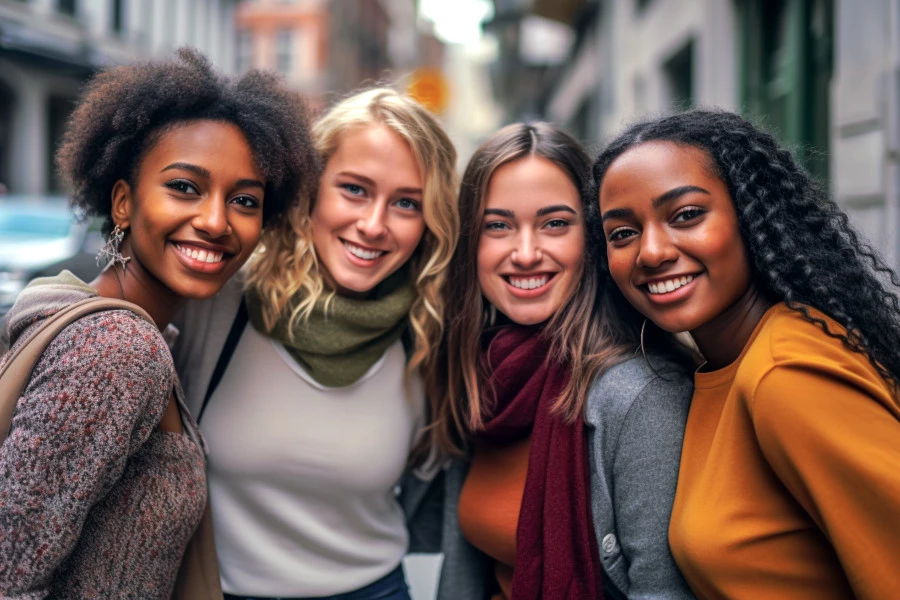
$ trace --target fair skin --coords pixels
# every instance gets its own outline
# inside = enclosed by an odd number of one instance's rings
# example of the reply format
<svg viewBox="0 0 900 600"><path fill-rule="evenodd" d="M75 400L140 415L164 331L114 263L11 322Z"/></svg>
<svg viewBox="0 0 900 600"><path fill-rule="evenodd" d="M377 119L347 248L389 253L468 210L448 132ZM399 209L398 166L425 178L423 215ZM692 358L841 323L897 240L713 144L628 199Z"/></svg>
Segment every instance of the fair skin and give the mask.
<svg viewBox="0 0 900 600"><path fill-rule="evenodd" d="M585 232L579 191L563 170L549 160L534 155L502 165L495 171L488 186L477 257L478 279L482 292L488 301L515 323L526 325L542 323L551 317L571 295L583 270L585 245Z"/></svg>
<svg viewBox="0 0 900 600"><path fill-rule="evenodd" d="M382 125L372 125L353 129L342 134L335 152L330 156L320 182L319 191L310 216L313 242L326 284L340 294L348 296L365 296L410 259L421 241L426 229L422 208L424 182L417 162L407 142L392 130Z"/></svg>
<svg viewBox="0 0 900 600"><path fill-rule="evenodd" d="M747 251L740 234L737 214L726 184L716 174L710 157L702 150L669 142L648 142L631 148L612 162L602 182L599 199L611 275L627 300L639 311L663 329L670 332L689 331L712 369L728 365L738 357L756 325L771 305L753 280Z"/></svg>
<svg viewBox="0 0 900 600"><path fill-rule="evenodd" d="M206 119L177 125L163 133L141 160L133 187L123 179L116 182L112 190L113 220L127 234L119 252L130 259L124 267L118 265L105 269L91 284L101 296L125 299L144 308L162 330L186 299L203 299L213 296L249 257L258 242L261 233L264 179L242 130L231 124ZM180 423L175 402L170 402L161 424L162 429L179 431Z"/></svg>

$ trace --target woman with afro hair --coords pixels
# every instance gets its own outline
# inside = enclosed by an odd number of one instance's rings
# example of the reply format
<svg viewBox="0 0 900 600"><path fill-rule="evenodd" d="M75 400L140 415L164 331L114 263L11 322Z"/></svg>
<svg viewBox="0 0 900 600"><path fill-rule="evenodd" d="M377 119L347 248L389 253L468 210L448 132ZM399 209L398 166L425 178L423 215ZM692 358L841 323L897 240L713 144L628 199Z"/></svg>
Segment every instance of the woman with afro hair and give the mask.
<svg viewBox="0 0 900 600"><path fill-rule="evenodd" d="M309 137L304 103L274 76L254 71L235 81L221 76L196 51L182 50L170 60L110 68L92 79L68 124L56 161L71 190L73 204L87 214L104 218L111 237L103 252L112 262L89 284L67 273L34 281L23 291L7 318L13 351L45 320L70 304L95 296L126 300L145 310L153 324L129 310L111 310L84 316L64 329L42 354L18 403L8 437L0 448L0 596L7 598L169 598L185 548L202 516L207 497L205 447L186 405L166 343L169 321L185 300L212 297L249 257L261 236L262 226L291 205L318 170Z"/></svg>
<svg viewBox="0 0 900 600"><path fill-rule="evenodd" d="M601 223L595 228L606 248L606 268L620 291L610 290L646 317L646 329L690 333L705 361L695 374L695 390L688 419L669 534L673 555L692 589L700 598L885 598L900 588L896 559L900 546L900 405L896 394L900 373L900 307L897 277L851 227L847 217L775 140L740 117L727 112L697 110L636 124L611 143L593 165Z"/></svg>

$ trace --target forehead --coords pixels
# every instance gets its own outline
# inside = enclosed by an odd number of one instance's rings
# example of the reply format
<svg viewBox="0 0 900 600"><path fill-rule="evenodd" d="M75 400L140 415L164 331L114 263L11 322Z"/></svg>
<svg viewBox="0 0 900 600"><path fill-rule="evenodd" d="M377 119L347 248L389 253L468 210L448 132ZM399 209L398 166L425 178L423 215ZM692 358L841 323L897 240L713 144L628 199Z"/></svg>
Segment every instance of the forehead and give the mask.
<svg viewBox="0 0 900 600"><path fill-rule="evenodd" d="M690 185L698 185L707 189L711 186L717 189L724 188L724 184L715 172L715 167L711 157L703 150L690 146L664 141L651 141L635 146L624 152L611 163L602 181L600 191L600 202L622 195L637 193L649 195L658 195L679 186Z"/></svg>
<svg viewBox="0 0 900 600"><path fill-rule="evenodd" d="M536 156L527 156L510 162L500 166L491 177L486 191L485 208L501 208L528 212L529 207L536 210L546 205L565 204L577 211L581 209L580 193L566 172L552 161Z"/></svg>
<svg viewBox="0 0 900 600"><path fill-rule="evenodd" d="M351 169L373 179L400 179L405 180L402 185L421 187L421 175L418 163L408 142L393 130L383 125L365 125L348 130L340 135L334 152L329 158L326 168L342 170Z"/></svg>
<svg viewBox="0 0 900 600"><path fill-rule="evenodd" d="M227 165L231 169L238 168L255 173L259 172L251 147L243 131L233 123L213 120L195 120L172 125L161 131L146 152L143 162L170 161L188 162L210 169L214 167Z"/></svg>

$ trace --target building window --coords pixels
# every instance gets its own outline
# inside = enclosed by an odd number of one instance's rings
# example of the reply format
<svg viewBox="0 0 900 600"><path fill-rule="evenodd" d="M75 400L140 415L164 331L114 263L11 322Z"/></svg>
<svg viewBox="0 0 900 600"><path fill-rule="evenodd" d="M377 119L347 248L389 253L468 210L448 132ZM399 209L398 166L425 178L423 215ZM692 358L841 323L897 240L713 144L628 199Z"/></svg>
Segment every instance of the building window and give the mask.
<svg viewBox="0 0 900 600"><path fill-rule="evenodd" d="M830 144L830 84L832 72L833 23L833 0L764 0L741 2L740 9L742 38L741 77L741 103L748 116L764 119L778 134L783 141L797 148L797 153L809 171L822 181L828 178L828 155Z"/></svg>
<svg viewBox="0 0 900 600"><path fill-rule="evenodd" d="M236 69L238 73L242 73L253 67L253 36L251 31L247 30L239 30L237 36L236 61Z"/></svg>
<svg viewBox="0 0 900 600"><path fill-rule="evenodd" d="M669 58L663 65L664 83L667 96L666 101L668 105L667 109L677 112L689 109L694 105L694 74L693 70L694 52L694 44L692 39Z"/></svg>
<svg viewBox="0 0 900 600"><path fill-rule="evenodd" d="M56 5L57 11L64 14L71 16L75 16L76 12L76 0L57 0Z"/></svg>
<svg viewBox="0 0 900 600"><path fill-rule="evenodd" d="M112 0L111 13L111 25L112 31L116 34L121 34L124 30L124 0Z"/></svg>
<svg viewBox="0 0 900 600"><path fill-rule="evenodd" d="M292 32L289 30L281 30L277 32L276 51L276 68L278 72L285 76L291 74L293 56L292 55Z"/></svg>

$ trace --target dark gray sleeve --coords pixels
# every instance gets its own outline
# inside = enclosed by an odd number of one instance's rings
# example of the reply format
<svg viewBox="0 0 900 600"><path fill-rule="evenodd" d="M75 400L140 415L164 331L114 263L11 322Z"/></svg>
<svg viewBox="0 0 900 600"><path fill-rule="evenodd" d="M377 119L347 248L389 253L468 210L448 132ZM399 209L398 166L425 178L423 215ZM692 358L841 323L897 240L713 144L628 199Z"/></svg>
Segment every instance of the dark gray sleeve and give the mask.
<svg viewBox="0 0 900 600"><path fill-rule="evenodd" d="M643 357L635 357L615 366L594 382L589 393L586 410L588 445L591 470L591 500L595 531L608 587L614 587L618 597L645 600L693 598L670 553L668 542L668 527L676 487L684 430L693 390L690 376L663 360L654 360L653 369Z"/></svg>
<svg viewBox="0 0 900 600"><path fill-rule="evenodd" d="M614 514L622 551L626 560L629 585L627 596L630 600L694 598L671 555L668 540L668 528L677 482L685 424L692 394L692 387L684 375L670 373L668 382L659 375L645 385L630 406L618 436L612 470Z"/></svg>

